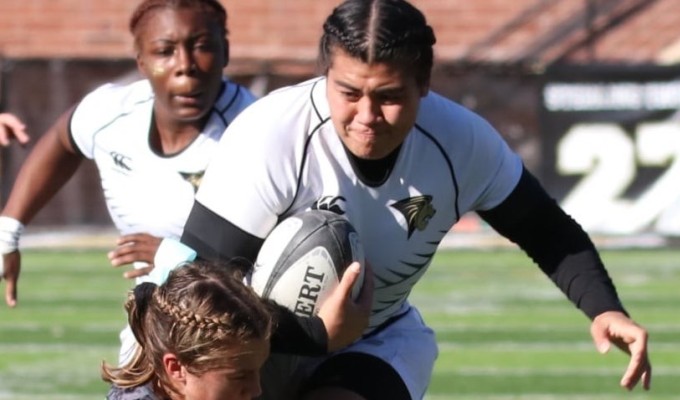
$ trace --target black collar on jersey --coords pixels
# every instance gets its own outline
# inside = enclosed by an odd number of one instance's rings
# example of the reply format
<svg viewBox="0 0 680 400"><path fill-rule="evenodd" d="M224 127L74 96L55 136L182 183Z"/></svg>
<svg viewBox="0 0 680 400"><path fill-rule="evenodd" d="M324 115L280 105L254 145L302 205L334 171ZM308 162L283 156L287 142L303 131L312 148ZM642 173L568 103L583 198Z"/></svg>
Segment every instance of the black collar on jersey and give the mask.
<svg viewBox="0 0 680 400"><path fill-rule="evenodd" d="M343 147L358 178L365 184L372 187L376 187L381 185L388 179L395 164L401 148L401 143L398 147L385 157L377 160L365 159L360 158L353 154L343 143Z"/></svg>

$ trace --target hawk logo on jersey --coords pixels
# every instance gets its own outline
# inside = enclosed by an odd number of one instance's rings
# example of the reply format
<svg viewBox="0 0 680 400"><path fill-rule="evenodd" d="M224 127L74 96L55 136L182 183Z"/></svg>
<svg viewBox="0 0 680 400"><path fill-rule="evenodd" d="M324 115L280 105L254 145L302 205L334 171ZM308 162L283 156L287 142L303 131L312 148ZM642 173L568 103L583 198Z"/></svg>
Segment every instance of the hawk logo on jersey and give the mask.
<svg viewBox="0 0 680 400"><path fill-rule="evenodd" d="M427 226L431 218L435 215L436 211L432 205L432 196L428 195L423 195L401 200L391 205L394 208L401 212L404 216L408 225L408 238L410 238L415 230L423 231Z"/></svg>
<svg viewBox="0 0 680 400"><path fill-rule="evenodd" d="M343 203L347 200L341 196L324 196L318 200L312 205L312 209L317 210L324 210L331 211L339 215L344 215L345 213L342 206L338 203L343 202Z"/></svg>
<svg viewBox="0 0 680 400"><path fill-rule="evenodd" d="M121 169L128 171L132 171L133 170L129 167L128 162L131 161L131 158L117 152L113 151L109 153L114 163L114 165Z"/></svg>
<svg viewBox="0 0 680 400"><path fill-rule="evenodd" d="M203 176L205 171L201 171L196 173L191 173L179 172L183 179L192 185L193 188L195 193L196 193L202 181Z"/></svg>

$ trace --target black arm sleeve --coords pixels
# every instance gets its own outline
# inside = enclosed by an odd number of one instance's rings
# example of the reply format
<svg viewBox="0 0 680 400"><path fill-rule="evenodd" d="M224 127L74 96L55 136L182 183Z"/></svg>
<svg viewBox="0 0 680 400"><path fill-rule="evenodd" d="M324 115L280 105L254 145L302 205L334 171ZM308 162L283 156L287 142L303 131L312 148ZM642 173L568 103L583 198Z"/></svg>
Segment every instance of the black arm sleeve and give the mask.
<svg viewBox="0 0 680 400"><path fill-rule="evenodd" d="M195 250L200 258L208 260L228 260L236 257L244 258L253 264L264 240L246 232L199 203L195 201L183 231L181 242Z"/></svg>
<svg viewBox="0 0 680 400"><path fill-rule="evenodd" d="M626 313L620 301L615 288L590 238L576 222L562 210L555 200L551 198L533 175L525 168L518 184L511 194L500 205L490 210L477 213L498 232L521 247L551 280L566 294L569 299L591 319L606 311L620 311Z"/></svg>
<svg viewBox="0 0 680 400"><path fill-rule="evenodd" d="M195 201L182 235L181 242L195 250L199 258L213 261L222 260L228 260L236 258L244 259L252 265L255 261L259 250L265 240L259 238L244 231L199 203ZM322 320L317 317L306 318L298 316L286 308L271 302L271 310L277 323L271 339L272 352L306 355L322 355L327 353L328 343L327 333Z"/></svg>
<svg viewBox="0 0 680 400"><path fill-rule="evenodd" d="M296 315L288 309L270 300L270 309L273 313L276 324L271 337L271 344L272 352L277 353L283 353L310 356L318 356L327 354L328 350L328 338L326 330L322 320L318 316L308 317L300 317Z"/></svg>

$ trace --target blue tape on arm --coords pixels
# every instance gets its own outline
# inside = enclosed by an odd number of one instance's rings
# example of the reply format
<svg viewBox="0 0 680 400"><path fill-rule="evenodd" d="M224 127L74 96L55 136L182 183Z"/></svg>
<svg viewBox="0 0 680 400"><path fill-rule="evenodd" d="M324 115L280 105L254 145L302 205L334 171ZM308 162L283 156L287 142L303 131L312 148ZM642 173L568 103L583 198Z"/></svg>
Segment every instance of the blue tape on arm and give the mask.
<svg viewBox="0 0 680 400"><path fill-rule="evenodd" d="M154 267L149 276L150 280L160 286L167 279L170 271L196 259L197 255L196 251L185 245L177 240L166 238L162 240L154 258Z"/></svg>

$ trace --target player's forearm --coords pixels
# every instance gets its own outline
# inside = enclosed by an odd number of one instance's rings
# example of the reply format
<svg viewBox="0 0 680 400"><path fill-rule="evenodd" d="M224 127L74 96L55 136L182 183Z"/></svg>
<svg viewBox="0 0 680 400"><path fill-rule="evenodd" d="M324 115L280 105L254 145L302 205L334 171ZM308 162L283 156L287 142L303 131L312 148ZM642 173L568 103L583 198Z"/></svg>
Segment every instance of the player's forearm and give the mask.
<svg viewBox="0 0 680 400"><path fill-rule="evenodd" d="M609 311L619 311L628 315L619 298L614 285L603 265L597 252L593 249L573 254L566 254L563 260L554 268L554 272L548 275L574 304L586 314L591 320L603 313Z"/></svg>
<svg viewBox="0 0 680 400"><path fill-rule="evenodd" d="M22 166L16 180L2 214L12 217L26 224L32 219L35 215L65 184L73 175L82 161L82 157L65 150L54 133L48 132L37 144Z"/></svg>
<svg viewBox="0 0 680 400"><path fill-rule="evenodd" d="M248 233L223 218L197 201L195 201L183 231L181 242L195 250L200 258L208 260L227 260L237 257L253 263L264 240Z"/></svg>
<svg viewBox="0 0 680 400"><path fill-rule="evenodd" d="M591 240L581 227L556 204L547 194L531 174L525 171L516 189L502 204L492 210L480 212L481 216L500 233L521 247L566 295L575 304L591 319L606 311L625 311L619 299L615 288Z"/></svg>

